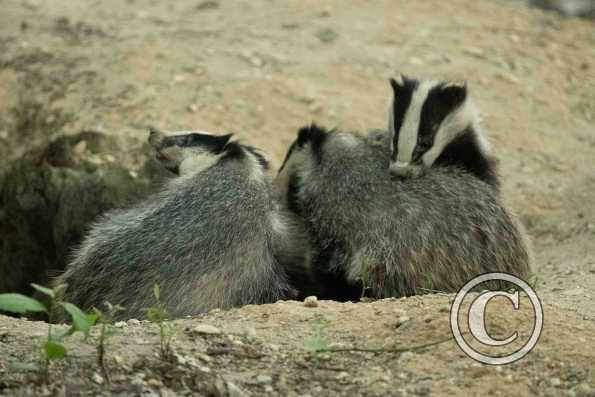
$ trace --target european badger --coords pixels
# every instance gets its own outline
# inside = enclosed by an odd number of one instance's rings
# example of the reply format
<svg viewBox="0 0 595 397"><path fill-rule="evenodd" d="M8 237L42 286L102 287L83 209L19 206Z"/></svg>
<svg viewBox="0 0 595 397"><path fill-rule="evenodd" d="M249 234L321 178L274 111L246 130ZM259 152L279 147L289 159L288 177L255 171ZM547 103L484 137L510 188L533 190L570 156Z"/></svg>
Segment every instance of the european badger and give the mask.
<svg viewBox="0 0 595 397"><path fill-rule="evenodd" d="M161 193L130 209L110 212L94 225L62 275L55 284L68 284L64 298L84 309L102 306L105 301L127 308L120 318L145 318L144 309L154 305L153 284L159 283L161 291L161 299L172 318L201 313L211 309L272 302L298 296L298 292L290 283L289 277L302 276L305 241L297 228L293 227L289 217L274 199L267 160L255 149L230 140L231 135L215 136L202 133L189 133L168 137L153 129L148 142L156 149L157 159L179 176L172 178Z"/></svg>
<svg viewBox="0 0 595 397"><path fill-rule="evenodd" d="M466 84L411 79L401 75L399 78L390 80L394 96L390 107L388 128L391 138L391 160L390 169L394 174L402 176L418 175L425 168L433 166L455 166L472 174L495 187L499 185L495 160L491 157L489 145L479 126L479 114L468 94Z"/></svg>
<svg viewBox="0 0 595 397"><path fill-rule="evenodd" d="M389 134L377 132L367 137L324 129L314 125L300 129L296 140L291 146L275 182L281 194L286 197L288 208L301 217L313 241L312 268L327 288L322 298L352 301L359 298L363 288L368 296L379 298L405 296L435 291L456 291L473 277L486 272L498 271L507 272L523 277L529 273L531 260L523 229L516 219L503 205L495 188L475 178L466 170L456 167L431 167L415 178L395 178L388 169L391 158Z"/></svg>

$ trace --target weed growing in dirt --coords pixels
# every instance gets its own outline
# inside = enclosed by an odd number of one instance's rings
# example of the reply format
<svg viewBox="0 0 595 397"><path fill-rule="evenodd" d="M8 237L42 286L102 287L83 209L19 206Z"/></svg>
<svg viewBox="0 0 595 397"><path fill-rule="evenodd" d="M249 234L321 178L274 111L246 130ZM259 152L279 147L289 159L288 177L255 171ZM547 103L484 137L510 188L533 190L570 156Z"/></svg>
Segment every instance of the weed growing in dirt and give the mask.
<svg viewBox="0 0 595 397"><path fill-rule="evenodd" d="M113 305L109 302L105 302L105 311L101 311L100 309L94 308L94 314L96 317L97 321L100 325L99 335L96 348L97 350L97 366L100 368L105 379L110 383L110 379L105 362L106 346L108 337L113 334L114 330L113 324L116 314L125 309L119 305Z"/></svg>
<svg viewBox="0 0 595 397"><path fill-rule="evenodd" d="M304 347L308 350L312 352L318 352L325 351L329 349L329 344L327 339L325 335L324 329L326 326L326 320L320 316L317 317L313 326L313 335L304 341Z"/></svg>
<svg viewBox="0 0 595 397"><path fill-rule="evenodd" d="M58 286L53 289L48 288L35 284L31 284L32 287L49 298L49 303L45 305L33 298L15 293L10 293L0 294L0 310L16 314L24 314L30 312L45 312L48 317L48 329L47 336L42 348L40 363L14 363L13 368L19 370L25 370L39 372L42 381L47 382L49 378L49 371L51 361L62 359L66 356L67 352L66 347L62 344L62 340L78 331L82 333L87 337L90 328L94 325L96 318L94 315L87 315L79 308L73 304L61 301L60 297L65 285ZM64 332L58 333L53 332L52 324L56 310L60 307L68 313L72 320L72 324L70 328Z"/></svg>
<svg viewBox="0 0 595 397"><path fill-rule="evenodd" d="M171 348L171 341L173 337L173 328L167 320L168 314L166 309L160 299L160 288L158 284L155 284L153 290L156 301L156 305L152 307L145 309L147 313L147 318L152 322L158 325L160 333L160 357L164 360L168 361L172 359L173 355Z"/></svg>

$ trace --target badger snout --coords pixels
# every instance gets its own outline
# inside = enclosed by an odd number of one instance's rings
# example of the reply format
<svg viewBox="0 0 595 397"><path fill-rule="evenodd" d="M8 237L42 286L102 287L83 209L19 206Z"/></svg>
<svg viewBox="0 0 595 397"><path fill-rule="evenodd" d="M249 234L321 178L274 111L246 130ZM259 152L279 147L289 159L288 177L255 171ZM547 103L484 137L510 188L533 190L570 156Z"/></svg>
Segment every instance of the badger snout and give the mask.
<svg viewBox="0 0 595 397"><path fill-rule="evenodd" d="M420 165L416 165L399 161L397 161L390 164L390 172L395 175L402 177L411 177L419 175L422 171L422 167Z"/></svg>

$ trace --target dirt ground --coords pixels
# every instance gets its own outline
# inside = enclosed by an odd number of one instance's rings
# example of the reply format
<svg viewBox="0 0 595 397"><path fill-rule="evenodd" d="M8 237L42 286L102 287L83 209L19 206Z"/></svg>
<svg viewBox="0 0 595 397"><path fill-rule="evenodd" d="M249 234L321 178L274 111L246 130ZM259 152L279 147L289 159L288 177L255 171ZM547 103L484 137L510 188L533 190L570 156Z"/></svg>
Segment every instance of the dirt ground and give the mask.
<svg viewBox="0 0 595 397"><path fill-rule="evenodd" d="M535 350L519 362L502 368L479 365L465 356L452 341L407 353L390 346L409 348L449 337L448 305L453 296L438 295L356 304L324 302L317 308L305 308L302 303L289 302L210 313L197 319L176 321L175 363L164 363L155 357L156 328L151 324L126 324L113 339L110 354L111 386L95 375L93 347L74 339L69 360L54 366L51 386L38 386L30 376L10 372L10 362L33 360L32 346L44 332L44 324L0 317L0 395L57 394L175 395L179 394L252 395L500 395L595 396L595 25L592 20L568 18L526 7L520 0L337 1L323 0L157 1L82 1L0 0L0 166L56 135L89 129L145 141L148 124L172 130L229 131L266 152L278 166L298 127L313 121L356 131L385 126L389 94L388 77L398 72L415 76L467 80L499 158L504 194L525 224L533 241L536 259L537 291L545 307L545 330ZM348 351L311 353L304 349L306 341L316 333L324 333L325 340ZM506 330L524 317L502 303L494 304L495 319ZM191 330L203 322L217 327L221 334L199 336ZM401 317L410 317L406 327L395 327ZM353 346L380 351L353 351Z"/></svg>

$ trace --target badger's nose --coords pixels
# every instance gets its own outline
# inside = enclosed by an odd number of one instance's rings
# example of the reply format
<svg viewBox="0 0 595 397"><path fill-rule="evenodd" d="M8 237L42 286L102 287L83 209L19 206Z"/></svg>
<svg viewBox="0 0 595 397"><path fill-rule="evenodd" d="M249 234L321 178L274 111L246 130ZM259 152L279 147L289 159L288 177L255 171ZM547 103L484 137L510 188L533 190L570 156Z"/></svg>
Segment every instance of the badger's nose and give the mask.
<svg viewBox="0 0 595 397"><path fill-rule="evenodd" d="M390 164L390 172L395 175L403 177L417 176L420 172L420 166L416 165L413 165L409 163L398 161L396 161Z"/></svg>

